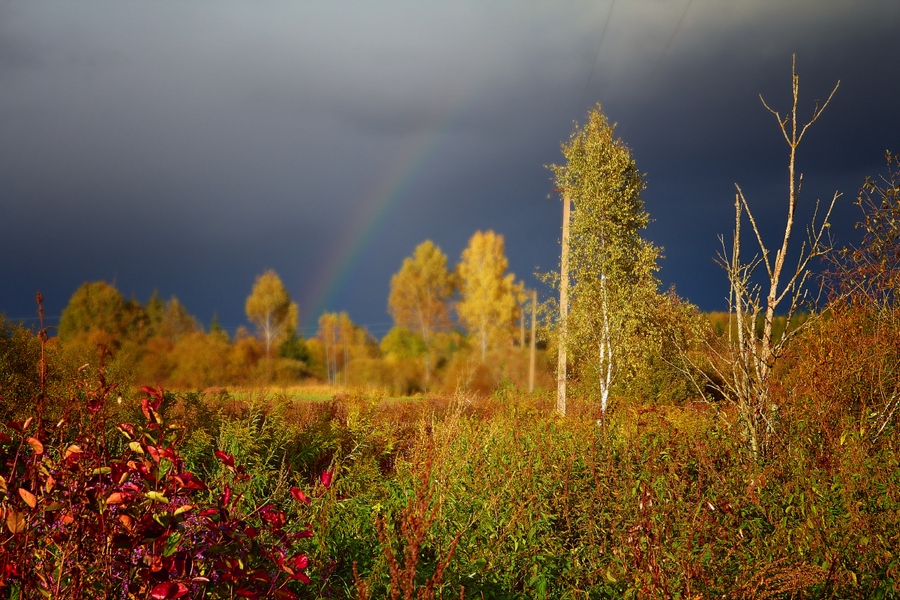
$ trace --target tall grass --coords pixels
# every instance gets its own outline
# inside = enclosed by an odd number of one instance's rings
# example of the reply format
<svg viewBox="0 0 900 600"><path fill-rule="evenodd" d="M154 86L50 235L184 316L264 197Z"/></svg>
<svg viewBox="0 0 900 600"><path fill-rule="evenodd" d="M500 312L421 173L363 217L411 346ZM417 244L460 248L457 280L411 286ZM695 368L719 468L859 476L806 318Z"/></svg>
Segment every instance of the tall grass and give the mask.
<svg viewBox="0 0 900 600"><path fill-rule="evenodd" d="M333 465L337 472L332 501L317 508L318 564L329 565L327 588L332 597L600 598L815 597L857 598L897 597L900 533L900 466L894 438L874 449L851 431L844 436L837 461L823 466L801 444L788 444L778 461L759 466L748 456L732 410L705 404L664 407L635 407L617 412L602 428L589 418L557 418L546 398L505 394L482 400L463 396L401 403L358 395L316 405L324 417L297 426L292 435L303 436L313 429L324 451L313 463ZM258 420L230 424L261 436ZM285 427L270 419L262 427Z"/></svg>
<svg viewBox="0 0 900 600"><path fill-rule="evenodd" d="M231 473L211 452L217 448L247 470L230 484L252 518L256 507L294 503L289 531L311 531L308 597L353 598L900 598L900 443L893 422L881 428L875 444L864 413L848 412L828 421L827 437L813 410L815 389L794 385L802 403L785 390L785 428L774 460L760 464L748 456L733 407L723 404L622 404L598 427L588 402L573 401L569 418L556 416L551 398L503 387L487 398L460 393L445 397L391 398L383 392L360 390L339 394L266 391L168 394L160 409L165 421L177 426L184 469L213 484ZM141 402L125 389L121 404L110 395L110 423L141 419ZM63 395L44 414L71 414L71 427L81 426L72 409L90 402L89 394ZM299 510L293 490L301 490L317 500ZM321 480L322 471L335 474L330 488ZM22 401L10 415L28 412L29 404ZM78 400L66 410L65 398Z"/></svg>

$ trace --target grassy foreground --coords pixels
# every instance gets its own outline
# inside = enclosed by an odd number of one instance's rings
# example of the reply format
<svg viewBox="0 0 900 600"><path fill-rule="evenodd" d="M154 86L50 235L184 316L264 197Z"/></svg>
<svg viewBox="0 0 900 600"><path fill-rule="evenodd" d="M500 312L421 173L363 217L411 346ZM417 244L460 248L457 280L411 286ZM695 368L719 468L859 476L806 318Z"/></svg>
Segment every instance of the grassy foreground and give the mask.
<svg viewBox="0 0 900 600"><path fill-rule="evenodd" d="M325 468L336 473L329 493L310 507L316 546L310 555L311 597L431 598L884 598L900 596L900 458L895 435L874 446L849 428L827 449L798 422L783 440L776 459L756 465L744 449L734 412L725 405L641 406L619 407L601 427L576 402L572 416L558 419L548 398L501 388L493 397L391 399L374 392L347 393L324 401L295 392L213 397L189 393L167 409L168 417L188 423L185 455L194 471L204 475L217 467L210 457L214 445L230 453L251 473L247 503L285 499L289 485L309 483Z"/></svg>

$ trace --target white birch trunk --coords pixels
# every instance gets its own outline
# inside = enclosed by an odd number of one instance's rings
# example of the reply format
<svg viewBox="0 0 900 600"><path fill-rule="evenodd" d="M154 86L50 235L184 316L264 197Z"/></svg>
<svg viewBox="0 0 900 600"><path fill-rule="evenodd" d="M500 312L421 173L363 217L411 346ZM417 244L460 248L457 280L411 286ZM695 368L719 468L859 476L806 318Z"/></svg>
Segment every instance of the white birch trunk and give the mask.
<svg viewBox="0 0 900 600"><path fill-rule="evenodd" d="M602 318L599 365L600 369L601 419L605 418L611 386L613 379L613 350L609 318L609 314L608 297L606 287L606 276L602 274L600 279L601 293L601 306Z"/></svg>

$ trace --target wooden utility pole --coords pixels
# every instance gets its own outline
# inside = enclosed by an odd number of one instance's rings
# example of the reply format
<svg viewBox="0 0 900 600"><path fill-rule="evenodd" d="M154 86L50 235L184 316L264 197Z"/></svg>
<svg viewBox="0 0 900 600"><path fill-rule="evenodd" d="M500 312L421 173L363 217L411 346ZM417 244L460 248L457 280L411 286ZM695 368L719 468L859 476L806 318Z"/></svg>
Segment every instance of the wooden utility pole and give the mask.
<svg viewBox="0 0 900 600"><path fill-rule="evenodd" d="M558 348L558 381L557 412L564 417L566 413L566 372L567 364L566 353L567 331L567 312L569 274L568 265L570 206L570 198L567 192L563 192L563 213L560 286L560 314Z"/></svg>
<svg viewBox="0 0 900 600"><path fill-rule="evenodd" d="M532 302L530 351L528 388L530 394L534 391L536 356L536 317L537 295L536 290L532 290Z"/></svg>
<svg viewBox="0 0 900 600"><path fill-rule="evenodd" d="M524 349L525 345L525 316L524 305L520 311L520 348Z"/></svg>

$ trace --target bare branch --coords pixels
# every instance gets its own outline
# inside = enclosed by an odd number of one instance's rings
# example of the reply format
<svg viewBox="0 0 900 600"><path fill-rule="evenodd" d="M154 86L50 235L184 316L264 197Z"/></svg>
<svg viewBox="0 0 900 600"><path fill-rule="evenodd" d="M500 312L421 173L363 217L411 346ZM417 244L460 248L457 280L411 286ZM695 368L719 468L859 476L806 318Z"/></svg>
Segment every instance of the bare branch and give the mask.
<svg viewBox="0 0 900 600"><path fill-rule="evenodd" d="M761 94L758 95L763 105L769 112L775 116L781 130L786 141L787 141L788 145L792 145L792 141L787 132L786 126L789 121L789 117L787 115L783 120L780 115L780 114L769 106L766 102Z"/></svg>
<svg viewBox="0 0 900 600"><path fill-rule="evenodd" d="M811 119L802 127L800 135L797 140L797 144L801 141L808 128L814 123L824 111L834 96L840 85L840 81L839 79L826 100L820 107L817 102Z"/></svg>
<svg viewBox="0 0 900 600"><path fill-rule="evenodd" d="M764 243L755 219L739 185L735 184L740 199L745 211L747 212L748 218L755 234L762 253L762 261L765 264L770 280L773 276L772 268L768 259L769 252Z"/></svg>

